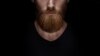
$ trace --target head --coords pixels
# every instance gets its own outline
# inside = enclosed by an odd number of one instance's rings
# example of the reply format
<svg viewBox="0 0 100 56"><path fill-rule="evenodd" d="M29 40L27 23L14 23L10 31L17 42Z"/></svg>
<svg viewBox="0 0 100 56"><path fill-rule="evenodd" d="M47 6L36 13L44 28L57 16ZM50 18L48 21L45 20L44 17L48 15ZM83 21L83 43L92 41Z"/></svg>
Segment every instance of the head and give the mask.
<svg viewBox="0 0 100 56"><path fill-rule="evenodd" d="M63 15L65 11L67 6L64 4L68 3L69 0L33 0L35 3L37 10L38 10L37 15L37 19L36 20L38 24L41 28L43 30L50 33L58 31L63 25L64 21L63 17L64 19L64 15Z"/></svg>

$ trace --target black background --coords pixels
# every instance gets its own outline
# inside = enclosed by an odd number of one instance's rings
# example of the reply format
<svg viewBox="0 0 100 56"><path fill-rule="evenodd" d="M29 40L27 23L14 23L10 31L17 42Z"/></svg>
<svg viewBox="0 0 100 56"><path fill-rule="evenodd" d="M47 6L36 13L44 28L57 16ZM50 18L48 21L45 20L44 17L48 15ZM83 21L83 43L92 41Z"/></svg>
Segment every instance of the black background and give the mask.
<svg viewBox="0 0 100 56"><path fill-rule="evenodd" d="M100 8L99 10L100 5L99 7L100 2L95 0L96 1L92 0L70 0L68 10L68 12L66 12L66 17L67 17L69 18L65 21L69 21L67 22L71 23L72 27L73 27L74 31L79 37L78 36L79 41L79 45L81 56L85 56L96 55L95 51L96 52L98 50L97 46L98 44L99 46L97 38L98 39L99 38L98 34L100 33L98 33L99 20L97 19L100 19L99 16L99 12ZM4 53L3 55L6 54L6 55L19 56L23 56L24 54L24 44L23 40L24 40L27 34L25 33L27 33L28 25L29 23L34 21L35 17L35 13L36 13L34 5L35 4L30 1L31 0L26 0L20 1L22 0L18 1L19 0L15 1L11 1L10 3L9 2L5 3L6 6L2 6L7 8L6 9L5 13L6 11L7 16L4 17L7 17L7 21L7 23L5 21L6 19L4 19L4 23L5 22L4 26L6 26L5 28L3 32L7 33L3 35L4 37L4 42L3 40L4 45L3 43L4 48L2 48ZM11 21L10 18L8 22L8 17L11 18L12 18ZM11 24L8 24L9 21L10 23ZM5 25L9 25L8 26L7 26ZM9 3L10 5L8 5ZM7 6L9 7L5 7ZM11 10L8 10L9 9Z"/></svg>

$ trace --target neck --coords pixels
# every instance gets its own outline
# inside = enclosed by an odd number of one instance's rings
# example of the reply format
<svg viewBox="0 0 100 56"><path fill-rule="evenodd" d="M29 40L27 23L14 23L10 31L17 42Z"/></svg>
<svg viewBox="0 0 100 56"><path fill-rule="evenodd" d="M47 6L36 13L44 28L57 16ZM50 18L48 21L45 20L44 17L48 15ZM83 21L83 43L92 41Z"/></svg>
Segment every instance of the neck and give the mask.
<svg viewBox="0 0 100 56"><path fill-rule="evenodd" d="M39 35L44 39L49 41L53 41L59 38L63 33L67 27L67 23L65 21L62 27L61 26L60 30L57 31L52 33L47 32L42 30L38 24L36 20L35 23L34 21L35 27Z"/></svg>

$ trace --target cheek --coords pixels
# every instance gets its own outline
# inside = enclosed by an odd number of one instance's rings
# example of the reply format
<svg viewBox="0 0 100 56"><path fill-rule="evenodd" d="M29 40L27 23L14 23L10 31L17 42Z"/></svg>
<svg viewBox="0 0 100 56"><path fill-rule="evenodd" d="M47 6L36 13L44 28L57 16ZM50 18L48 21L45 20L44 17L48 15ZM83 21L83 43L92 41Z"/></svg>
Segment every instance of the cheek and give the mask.
<svg viewBox="0 0 100 56"><path fill-rule="evenodd" d="M56 0L55 6L57 10L62 10L63 6L64 6L66 1L64 0L58 0L57 2Z"/></svg>
<svg viewBox="0 0 100 56"><path fill-rule="evenodd" d="M39 10L45 10L47 6L47 0L37 0L37 3L39 7Z"/></svg>

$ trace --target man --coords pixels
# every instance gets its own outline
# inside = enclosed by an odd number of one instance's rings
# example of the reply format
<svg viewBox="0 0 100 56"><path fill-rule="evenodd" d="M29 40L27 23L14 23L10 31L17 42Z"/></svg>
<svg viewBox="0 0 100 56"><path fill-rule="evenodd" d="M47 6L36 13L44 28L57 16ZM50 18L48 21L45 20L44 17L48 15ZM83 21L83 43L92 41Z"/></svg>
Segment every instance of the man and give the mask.
<svg viewBox="0 0 100 56"><path fill-rule="evenodd" d="M63 0L35 0L38 11L38 13L36 14L38 14L37 18L35 22L35 25L36 29L40 36L46 40L51 41L53 41L57 39L62 35L65 30L67 26L67 22L65 22L63 18L63 14L65 11L64 12L65 7L65 3L69 1Z"/></svg>
<svg viewBox="0 0 100 56"><path fill-rule="evenodd" d="M77 42L73 34L70 26L67 21L63 20L65 19L64 13L67 9L66 5L64 4L68 4L69 0L34 0L33 3L35 3L36 9L37 9L37 13L36 13L37 15L35 20L32 25L29 26L29 28L27 36L25 40L26 44L25 49L25 56L79 56L79 52L78 47L76 43Z"/></svg>

